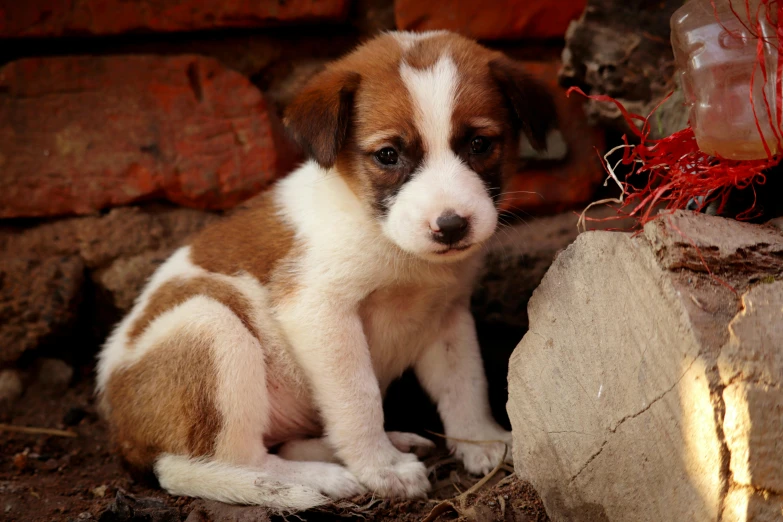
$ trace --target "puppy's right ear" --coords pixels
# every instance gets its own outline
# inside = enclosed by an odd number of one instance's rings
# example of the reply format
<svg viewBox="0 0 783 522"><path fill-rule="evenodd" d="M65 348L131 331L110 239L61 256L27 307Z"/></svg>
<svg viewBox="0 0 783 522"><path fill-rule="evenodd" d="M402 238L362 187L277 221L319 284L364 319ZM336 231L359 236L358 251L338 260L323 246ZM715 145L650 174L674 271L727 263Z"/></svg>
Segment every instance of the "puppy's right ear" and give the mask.
<svg viewBox="0 0 783 522"><path fill-rule="evenodd" d="M514 126L525 134L535 150L540 151L546 150L546 140L548 131L557 125L557 114L556 105L553 98L544 85L540 83L526 72L522 64L502 55L489 63L490 71L507 100L510 106L513 118Z"/></svg>
<svg viewBox="0 0 783 522"><path fill-rule="evenodd" d="M328 168L333 166L346 138L352 115L354 96L362 79L358 73L328 69L313 77L287 107L284 118L284 123L305 153L323 167Z"/></svg>

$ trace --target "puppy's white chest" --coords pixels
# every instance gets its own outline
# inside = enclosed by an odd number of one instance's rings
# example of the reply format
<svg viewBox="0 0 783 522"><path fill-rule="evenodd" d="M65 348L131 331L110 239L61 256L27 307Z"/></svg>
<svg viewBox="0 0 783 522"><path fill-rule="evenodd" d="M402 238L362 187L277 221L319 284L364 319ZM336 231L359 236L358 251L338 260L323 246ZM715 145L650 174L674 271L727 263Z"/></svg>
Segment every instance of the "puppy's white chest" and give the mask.
<svg viewBox="0 0 783 522"><path fill-rule="evenodd" d="M380 384L382 391L408 368L412 366L422 350L436 341L445 314L453 301L452 292L442 289L428 288L412 285L405 285L376 290L361 303L360 312L365 335L368 342L375 372Z"/></svg>

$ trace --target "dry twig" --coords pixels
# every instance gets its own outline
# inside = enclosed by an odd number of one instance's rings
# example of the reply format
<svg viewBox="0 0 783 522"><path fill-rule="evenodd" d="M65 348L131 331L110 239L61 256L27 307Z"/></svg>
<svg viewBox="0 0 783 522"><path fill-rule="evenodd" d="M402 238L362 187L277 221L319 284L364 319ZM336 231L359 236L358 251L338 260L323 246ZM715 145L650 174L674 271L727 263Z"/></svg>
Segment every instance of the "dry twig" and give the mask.
<svg viewBox="0 0 783 522"><path fill-rule="evenodd" d="M492 479L503 466L508 452L508 445L504 444L504 452L503 457L493 470L485 476L470 488L453 499L443 501L436 505L422 522L434 522L442 515L450 511L455 511L460 516L465 510L467 501L469 496L479 491L488 481ZM501 441L463 441L466 442L503 442Z"/></svg>
<svg viewBox="0 0 783 522"><path fill-rule="evenodd" d="M10 424L0 424L0 431L15 432L28 434L47 435L73 438L78 437L77 433L70 431L46 428L33 427L9 425Z"/></svg>

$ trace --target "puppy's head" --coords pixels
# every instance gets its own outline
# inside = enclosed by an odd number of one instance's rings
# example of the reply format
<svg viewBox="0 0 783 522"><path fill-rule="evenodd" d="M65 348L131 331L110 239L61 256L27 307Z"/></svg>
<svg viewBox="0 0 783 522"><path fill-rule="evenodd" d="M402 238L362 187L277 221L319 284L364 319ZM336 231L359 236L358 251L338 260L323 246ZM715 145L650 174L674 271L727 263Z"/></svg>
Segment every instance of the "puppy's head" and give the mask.
<svg viewBox="0 0 783 522"><path fill-rule="evenodd" d="M335 168L379 223L384 234L403 250L429 260L452 260L462 258L491 236L497 225L497 203L505 180L516 170L520 132L525 134L536 149L544 149L547 132L555 121L555 107L545 89L528 76L517 62L449 32L425 33L389 33L372 40L314 77L287 108L285 122L308 154L324 168Z"/></svg>

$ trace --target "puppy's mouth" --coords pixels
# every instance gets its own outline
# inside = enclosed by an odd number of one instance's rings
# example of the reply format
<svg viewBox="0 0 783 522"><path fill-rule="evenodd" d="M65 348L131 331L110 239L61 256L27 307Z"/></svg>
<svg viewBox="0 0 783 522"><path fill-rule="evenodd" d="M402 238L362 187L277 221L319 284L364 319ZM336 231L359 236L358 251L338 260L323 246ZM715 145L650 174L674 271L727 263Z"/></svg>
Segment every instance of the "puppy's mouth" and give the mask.
<svg viewBox="0 0 783 522"><path fill-rule="evenodd" d="M435 251L435 254L440 255L447 255L453 253L462 252L468 250L474 245L472 244L461 246L450 246L446 248L441 250Z"/></svg>

